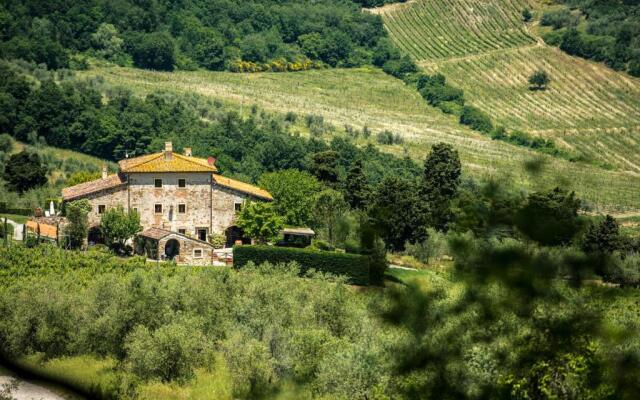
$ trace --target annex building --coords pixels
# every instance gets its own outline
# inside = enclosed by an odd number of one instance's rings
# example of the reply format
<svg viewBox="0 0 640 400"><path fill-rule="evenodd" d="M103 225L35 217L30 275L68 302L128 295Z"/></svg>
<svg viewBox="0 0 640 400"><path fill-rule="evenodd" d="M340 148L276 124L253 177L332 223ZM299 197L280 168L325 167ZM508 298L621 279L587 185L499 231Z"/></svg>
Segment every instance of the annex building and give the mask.
<svg viewBox="0 0 640 400"><path fill-rule="evenodd" d="M174 153L171 142L167 142L162 152L120 160L118 173L109 176L104 166L101 178L63 189L62 194L64 203L87 198L92 208L89 213L90 241L96 241L102 214L110 208L120 206L127 210L134 210L138 212L143 230L136 241L143 244L143 248L136 251L144 251L150 258L171 258L183 263L208 264L215 256L208 237L213 234L225 234L228 248L239 241L246 242L241 230L234 225L236 212L240 210L242 203L247 200L260 201L273 201L272 196L266 191L255 186L219 175L213 158L205 159L193 157L190 148L184 148L184 154Z"/></svg>

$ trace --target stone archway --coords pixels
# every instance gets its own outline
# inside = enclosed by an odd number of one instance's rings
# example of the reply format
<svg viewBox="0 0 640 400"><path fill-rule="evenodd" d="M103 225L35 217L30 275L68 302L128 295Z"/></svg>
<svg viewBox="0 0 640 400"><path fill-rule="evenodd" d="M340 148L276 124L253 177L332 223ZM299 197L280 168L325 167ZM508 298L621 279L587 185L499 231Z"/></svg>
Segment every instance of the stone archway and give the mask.
<svg viewBox="0 0 640 400"><path fill-rule="evenodd" d="M172 260L177 257L180 253L180 243L178 240L174 239L170 239L166 242L165 247L165 256L167 260Z"/></svg>
<svg viewBox="0 0 640 400"><path fill-rule="evenodd" d="M242 244L251 244L251 239L244 237L244 231L240 228L234 225L229 227L225 230L226 242L226 247L233 247L236 243L238 241L242 242Z"/></svg>

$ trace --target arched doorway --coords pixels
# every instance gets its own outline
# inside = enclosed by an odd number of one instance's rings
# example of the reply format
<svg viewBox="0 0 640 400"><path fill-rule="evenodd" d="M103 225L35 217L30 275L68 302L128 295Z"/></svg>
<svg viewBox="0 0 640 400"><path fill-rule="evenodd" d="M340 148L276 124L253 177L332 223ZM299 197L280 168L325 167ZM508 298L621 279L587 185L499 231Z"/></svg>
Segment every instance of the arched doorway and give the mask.
<svg viewBox="0 0 640 400"><path fill-rule="evenodd" d="M88 243L91 244L104 244L105 242L102 232L99 226L95 226L91 228L90 228L88 232Z"/></svg>
<svg viewBox="0 0 640 400"><path fill-rule="evenodd" d="M165 258L169 260L172 260L179 255L180 251L180 244L178 240L174 239L171 239L166 242L165 247Z"/></svg>
<svg viewBox="0 0 640 400"><path fill-rule="evenodd" d="M251 244L250 238L246 238L242 229L236 226L231 226L226 229L225 233L226 237L226 247L233 247L239 240L243 244Z"/></svg>

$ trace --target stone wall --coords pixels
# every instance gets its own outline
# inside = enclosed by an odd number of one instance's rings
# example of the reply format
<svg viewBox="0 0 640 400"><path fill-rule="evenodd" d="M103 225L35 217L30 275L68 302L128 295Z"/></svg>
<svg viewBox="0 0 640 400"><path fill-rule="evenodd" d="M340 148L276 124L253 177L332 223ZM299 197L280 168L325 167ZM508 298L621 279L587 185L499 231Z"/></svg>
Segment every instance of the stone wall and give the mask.
<svg viewBox="0 0 640 400"><path fill-rule="evenodd" d="M226 229L234 225L236 214L236 205L242 204L250 195L212 183L211 173L135 173L129 175L128 186L105 190L85 196L93 207L88 217L90 226L99 225L101 217L99 206L104 206L106 210L120 205L125 209L135 209L139 214L143 229L154 227L176 232L183 230L185 235L197 238L198 229L206 229L208 235L212 233L225 234ZM186 179L186 188L178 188L178 179ZM155 188L155 179L162 179L162 188ZM162 204L162 213L155 213L155 204ZM185 213L179 213L179 204L185 204Z"/></svg>
<svg viewBox="0 0 640 400"><path fill-rule="evenodd" d="M220 234L224 234L226 229L234 224L236 215L235 206L237 204L241 204L246 200L248 196L242 193L234 191L218 185L213 185L212 202L213 217L212 226L212 232Z"/></svg>
<svg viewBox="0 0 640 400"><path fill-rule="evenodd" d="M202 266L207 265L211 265L213 260L213 247L207 243L201 242L197 240L191 239L185 236L177 234L171 234L158 241L158 250L160 258L165 254L165 247L170 240L176 240L180 246L179 254L175 260L179 264L198 265ZM197 257L194 250L201 250L201 256Z"/></svg>
<svg viewBox="0 0 640 400"><path fill-rule="evenodd" d="M90 203L92 208L88 215L89 226L99 225L101 221L101 215L99 212L99 206L104 206L106 210L119 206L122 206L126 211L127 207L127 192L126 187L120 187L118 188L105 190L91 194L85 197Z"/></svg>
<svg viewBox="0 0 640 400"><path fill-rule="evenodd" d="M129 205L131 209L136 209L140 215L142 226L146 228L155 227L178 232L183 229L186 234L196 236L198 229L206 229L209 234L211 230L211 210L210 205L211 189L211 173L136 173L129 175ZM186 179L186 188L178 187L178 179ZM162 188L155 188L155 179L162 179ZM156 204L162 205L162 212L157 214L155 208ZM180 213L179 208L182 203L185 207L185 213Z"/></svg>

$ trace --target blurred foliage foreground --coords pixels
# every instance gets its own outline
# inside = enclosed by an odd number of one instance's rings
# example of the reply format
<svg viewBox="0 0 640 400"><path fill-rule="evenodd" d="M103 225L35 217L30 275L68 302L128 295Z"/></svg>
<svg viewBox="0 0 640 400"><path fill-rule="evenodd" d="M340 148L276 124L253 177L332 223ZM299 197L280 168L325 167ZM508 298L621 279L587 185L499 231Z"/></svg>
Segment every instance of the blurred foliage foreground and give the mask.
<svg viewBox="0 0 640 400"><path fill-rule="evenodd" d="M533 241L482 239L464 233L449 238L456 264L449 271L426 274L421 278L379 289L354 288L337 278L308 271L302 278L296 265L248 265L239 270L148 264L138 258L123 260L101 251L67 252L44 245L30 249L15 247L0 249L0 348L5 357L30 361L37 369L58 365L58 375L74 375L94 398L212 398L437 399L634 399L639 392L638 289L584 283L609 259L566 247L545 247ZM92 360L99 368L91 375Z"/></svg>

